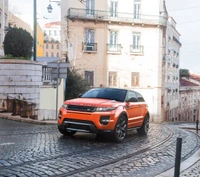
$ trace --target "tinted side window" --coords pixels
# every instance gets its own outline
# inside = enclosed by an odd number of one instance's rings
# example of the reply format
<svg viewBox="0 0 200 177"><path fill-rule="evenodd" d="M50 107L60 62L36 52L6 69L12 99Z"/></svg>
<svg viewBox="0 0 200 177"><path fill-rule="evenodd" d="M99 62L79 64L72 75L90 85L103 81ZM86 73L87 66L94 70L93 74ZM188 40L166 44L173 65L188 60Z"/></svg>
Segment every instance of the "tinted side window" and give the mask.
<svg viewBox="0 0 200 177"><path fill-rule="evenodd" d="M132 91L129 91L127 94L126 102L127 101L133 102L129 99L133 98L137 98L136 95L136 93Z"/></svg>
<svg viewBox="0 0 200 177"><path fill-rule="evenodd" d="M137 93L136 94L136 95L138 99L139 102L145 102L145 101L141 94Z"/></svg>

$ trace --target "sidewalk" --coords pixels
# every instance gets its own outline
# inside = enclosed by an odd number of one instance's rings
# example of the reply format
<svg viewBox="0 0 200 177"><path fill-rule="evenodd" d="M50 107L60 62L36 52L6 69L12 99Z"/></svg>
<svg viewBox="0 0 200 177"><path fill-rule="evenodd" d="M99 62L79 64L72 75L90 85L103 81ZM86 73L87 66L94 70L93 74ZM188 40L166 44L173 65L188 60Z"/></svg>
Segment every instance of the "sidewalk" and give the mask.
<svg viewBox="0 0 200 177"><path fill-rule="evenodd" d="M189 177L200 177L200 147L193 155L181 163L180 170L180 176ZM174 177L174 167L170 169L154 177ZM191 130L195 130L196 132L196 129L192 127L179 127L181 128ZM198 135L199 136L200 138L200 135Z"/></svg>
<svg viewBox="0 0 200 177"><path fill-rule="evenodd" d="M23 118L19 116L12 116L12 113L2 112L4 113L0 112L0 118L12 120L17 121L29 123L39 124L44 125L48 125L57 124L57 121L55 120L35 120L28 118Z"/></svg>

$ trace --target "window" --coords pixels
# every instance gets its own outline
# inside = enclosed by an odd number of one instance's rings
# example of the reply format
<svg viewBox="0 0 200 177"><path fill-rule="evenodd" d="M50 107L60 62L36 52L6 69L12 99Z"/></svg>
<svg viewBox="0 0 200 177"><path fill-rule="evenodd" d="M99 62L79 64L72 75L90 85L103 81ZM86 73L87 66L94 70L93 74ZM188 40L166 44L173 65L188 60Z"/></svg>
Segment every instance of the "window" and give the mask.
<svg viewBox="0 0 200 177"><path fill-rule="evenodd" d="M46 57L48 57L48 52L46 52Z"/></svg>
<svg viewBox="0 0 200 177"><path fill-rule="evenodd" d="M117 72L110 71L109 74L109 86L117 86Z"/></svg>
<svg viewBox="0 0 200 177"><path fill-rule="evenodd" d="M84 79L91 85L89 86L93 86L94 85L93 81L94 79L94 72L92 71L85 71L85 75Z"/></svg>
<svg viewBox="0 0 200 177"><path fill-rule="evenodd" d="M136 92L136 96L137 96L139 102L145 102L145 101L142 95L141 94Z"/></svg>
<svg viewBox="0 0 200 177"><path fill-rule="evenodd" d="M4 24L6 27L7 23L7 15L5 15L5 20Z"/></svg>
<svg viewBox="0 0 200 177"><path fill-rule="evenodd" d="M51 49L54 49L54 44L52 44L51 47Z"/></svg>
<svg viewBox="0 0 200 177"><path fill-rule="evenodd" d="M139 33L133 33L133 41L132 50L135 51L140 51L140 50L141 45L140 47L141 40L140 42L141 38L141 34Z"/></svg>
<svg viewBox="0 0 200 177"><path fill-rule="evenodd" d="M59 49L59 45L57 45L57 49Z"/></svg>
<svg viewBox="0 0 200 177"><path fill-rule="evenodd" d="M118 2L115 1L111 1L111 5L110 12L111 17L117 17L117 10Z"/></svg>
<svg viewBox="0 0 200 177"><path fill-rule="evenodd" d="M57 36L57 32L55 30L54 32L54 36Z"/></svg>
<svg viewBox="0 0 200 177"><path fill-rule="evenodd" d="M48 49L48 44L46 44L46 49Z"/></svg>
<svg viewBox="0 0 200 177"><path fill-rule="evenodd" d="M52 57L54 57L54 53L52 51L51 56Z"/></svg>
<svg viewBox="0 0 200 177"><path fill-rule="evenodd" d="M57 52L56 56L59 57L59 53Z"/></svg>
<svg viewBox="0 0 200 177"><path fill-rule="evenodd" d="M134 102L133 99L135 98L136 100L136 93L132 91L130 91L127 93L127 97L126 100L130 102Z"/></svg>
<svg viewBox="0 0 200 177"><path fill-rule="evenodd" d="M85 43L88 44L94 43L94 29L85 29Z"/></svg>
<svg viewBox="0 0 200 177"><path fill-rule="evenodd" d="M139 81L140 73L138 72L132 72L131 85L132 87L137 86L139 86Z"/></svg>
<svg viewBox="0 0 200 177"><path fill-rule="evenodd" d="M110 40L109 47L109 51L118 51L118 32L116 31L110 31Z"/></svg>
<svg viewBox="0 0 200 177"><path fill-rule="evenodd" d="M51 31L49 31L49 35L51 36Z"/></svg>
<svg viewBox="0 0 200 177"><path fill-rule="evenodd" d="M141 4L141 0L135 0L134 5L134 19L139 19L140 17L140 12Z"/></svg>
<svg viewBox="0 0 200 177"><path fill-rule="evenodd" d="M93 16L94 14L94 0L86 0L86 15L89 16Z"/></svg>

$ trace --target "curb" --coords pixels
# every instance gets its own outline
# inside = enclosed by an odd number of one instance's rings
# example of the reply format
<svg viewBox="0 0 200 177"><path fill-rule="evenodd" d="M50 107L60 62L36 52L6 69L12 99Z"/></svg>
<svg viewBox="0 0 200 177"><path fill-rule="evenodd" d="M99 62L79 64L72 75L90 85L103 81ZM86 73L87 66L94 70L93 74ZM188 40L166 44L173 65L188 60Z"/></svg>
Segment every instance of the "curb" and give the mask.
<svg viewBox="0 0 200 177"><path fill-rule="evenodd" d="M35 120L28 118L23 118L19 116L13 116L9 115L12 113L5 113L7 114L0 113L0 118L11 120L21 122L30 123L44 125L57 125L57 121L53 120L51 122L49 121L45 121Z"/></svg>

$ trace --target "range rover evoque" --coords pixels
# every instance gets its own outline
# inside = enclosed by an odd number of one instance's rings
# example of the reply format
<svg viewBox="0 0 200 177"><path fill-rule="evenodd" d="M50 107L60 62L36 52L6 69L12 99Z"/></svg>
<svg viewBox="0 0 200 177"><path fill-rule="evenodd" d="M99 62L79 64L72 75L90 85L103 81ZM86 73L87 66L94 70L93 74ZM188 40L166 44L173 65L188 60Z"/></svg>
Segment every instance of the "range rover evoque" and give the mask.
<svg viewBox="0 0 200 177"><path fill-rule="evenodd" d="M65 101L59 111L58 120L58 129L62 135L73 135L77 132L94 133L98 134L105 133L109 133L114 141L119 142L123 141L127 134L127 131L137 129L137 132L142 135L147 135L149 128L149 120L150 116L147 104L141 94L137 92L132 90L113 88L93 88L88 91L78 98L70 100Z"/></svg>

